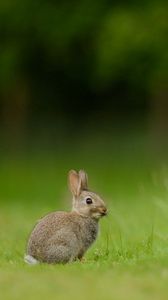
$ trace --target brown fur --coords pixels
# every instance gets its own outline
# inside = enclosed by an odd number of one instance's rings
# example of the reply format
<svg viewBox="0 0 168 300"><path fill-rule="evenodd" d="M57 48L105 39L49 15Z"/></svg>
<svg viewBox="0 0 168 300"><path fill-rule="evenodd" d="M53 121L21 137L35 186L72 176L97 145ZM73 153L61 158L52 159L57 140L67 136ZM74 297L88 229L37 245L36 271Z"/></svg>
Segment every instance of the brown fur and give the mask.
<svg viewBox="0 0 168 300"><path fill-rule="evenodd" d="M52 263L65 263L73 261L79 258L80 259L95 240L98 232L98 221L100 217L106 214L106 209L103 200L96 194L86 190L87 186L87 176L85 172L81 170L78 174L76 171L70 171L69 176L69 182L70 188L73 194L73 208L72 212L54 212L49 214L44 217L37 223L32 232L29 239L27 249L27 255L29 255L41 262ZM93 204L86 204L86 198L88 197L93 199Z"/></svg>

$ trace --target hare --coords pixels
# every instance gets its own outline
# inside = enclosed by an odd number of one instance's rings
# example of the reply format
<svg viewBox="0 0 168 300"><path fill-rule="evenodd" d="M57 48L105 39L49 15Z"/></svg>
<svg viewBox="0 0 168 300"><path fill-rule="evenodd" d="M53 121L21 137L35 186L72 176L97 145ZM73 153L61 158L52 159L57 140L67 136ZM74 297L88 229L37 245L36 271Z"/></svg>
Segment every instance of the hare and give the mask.
<svg viewBox="0 0 168 300"><path fill-rule="evenodd" d="M29 238L27 248L27 252L24 259L28 264L35 264L42 262L52 264L62 263L63 264L74 261L78 259L81 259L87 250L96 239L98 232L98 222L101 217L107 215L107 210L104 201L96 194L88 190L88 178L86 173L82 170L79 171L71 170L68 176L70 190L73 196L72 212L67 212L59 211L50 213L39 220L39 221L34 228Z"/></svg>

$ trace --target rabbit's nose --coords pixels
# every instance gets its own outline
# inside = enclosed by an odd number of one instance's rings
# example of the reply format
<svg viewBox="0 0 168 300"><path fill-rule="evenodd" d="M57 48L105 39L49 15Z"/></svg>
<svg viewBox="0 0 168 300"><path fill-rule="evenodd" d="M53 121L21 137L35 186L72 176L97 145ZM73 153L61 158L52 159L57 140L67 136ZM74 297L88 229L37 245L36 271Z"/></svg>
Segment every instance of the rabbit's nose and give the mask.
<svg viewBox="0 0 168 300"><path fill-rule="evenodd" d="M101 213L102 215L106 215L107 213L107 208L103 207L101 209Z"/></svg>

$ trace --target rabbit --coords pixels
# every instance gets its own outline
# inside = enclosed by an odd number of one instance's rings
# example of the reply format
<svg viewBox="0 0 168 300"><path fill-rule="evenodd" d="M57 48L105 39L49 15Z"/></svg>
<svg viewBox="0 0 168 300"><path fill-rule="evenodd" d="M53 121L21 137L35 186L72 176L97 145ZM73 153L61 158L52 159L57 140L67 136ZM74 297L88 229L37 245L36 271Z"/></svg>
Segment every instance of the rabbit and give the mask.
<svg viewBox="0 0 168 300"><path fill-rule="evenodd" d="M70 170L68 175L69 187L73 197L72 208L71 212L56 211L48 214L38 221L33 230L29 238L27 248L27 252L24 258L25 262L29 264L35 264L43 262L49 264L68 263L80 259L80 261L87 250L96 239L98 232L98 223L99 219L107 214L107 209L103 200L95 193L88 190L88 178L86 173L82 170L78 172L74 170Z"/></svg>

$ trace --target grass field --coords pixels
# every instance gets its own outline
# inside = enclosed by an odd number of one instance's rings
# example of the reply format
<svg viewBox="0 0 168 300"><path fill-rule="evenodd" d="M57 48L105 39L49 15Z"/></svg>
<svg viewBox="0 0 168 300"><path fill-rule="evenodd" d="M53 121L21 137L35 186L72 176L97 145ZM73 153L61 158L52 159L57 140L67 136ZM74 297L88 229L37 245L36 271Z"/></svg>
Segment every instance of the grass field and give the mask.
<svg viewBox="0 0 168 300"><path fill-rule="evenodd" d="M130 135L125 138L117 138L107 147L106 138L100 140L88 141L84 140L77 148L74 144L67 156L67 151L40 151L25 153L21 155L1 155L0 182L0 199L1 203L0 222L0 298L4 300L32 299L57 299L61 300L68 299L123 299L127 300L136 299L167 299L168 291L168 232L167 228L168 220L168 170L165 158L159 157L146 146L145 137L138 136L138 138ZM100 235L93 247L89 250L83 263L77 262L67 265L46 265L28 266L23 261L27 237L37 219L52 210L69 210L71 196L67 189L66 180L66 173L71 168L83 168L88 171L91 187L102 196L109 206L109 216L101 220L101 228Z"/></svg>

